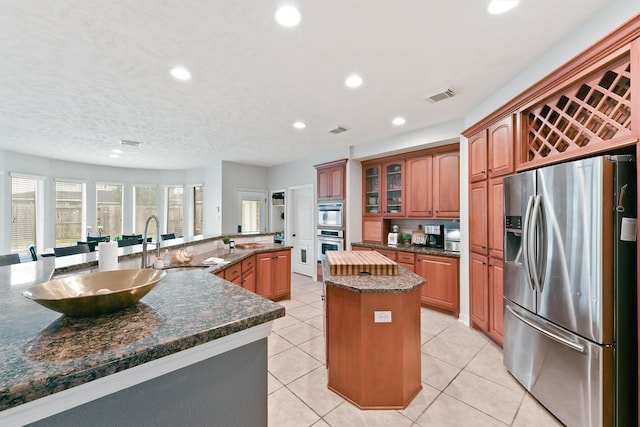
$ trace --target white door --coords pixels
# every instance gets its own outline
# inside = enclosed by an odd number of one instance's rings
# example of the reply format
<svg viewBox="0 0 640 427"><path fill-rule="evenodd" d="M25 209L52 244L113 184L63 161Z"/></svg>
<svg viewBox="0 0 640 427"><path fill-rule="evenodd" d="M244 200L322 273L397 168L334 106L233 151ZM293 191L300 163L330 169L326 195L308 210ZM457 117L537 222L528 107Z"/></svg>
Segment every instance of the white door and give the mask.
<svg viewBox="0 0 640 427"><path fill-rule="evenodd" d="M291 205L289 210L291 217L289 230L291 239L292 250L293 272L312 277L315 265L314 240L314 195L313 186L309 185L296 188L292 188L290 193Z"/></svg>

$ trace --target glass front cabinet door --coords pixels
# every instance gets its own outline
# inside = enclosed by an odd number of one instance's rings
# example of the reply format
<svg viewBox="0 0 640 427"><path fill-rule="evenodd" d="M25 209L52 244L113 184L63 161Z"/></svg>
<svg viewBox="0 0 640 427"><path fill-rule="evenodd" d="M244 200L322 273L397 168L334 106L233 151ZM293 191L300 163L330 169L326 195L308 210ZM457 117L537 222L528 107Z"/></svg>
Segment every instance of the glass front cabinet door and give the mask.
<svg viewBox="0 0 640 427"><path fill-rule="evenodd" d="M386 185L385 192L385 203L384 212L385 216L400 216L404 215L403 208L403 177L404 161L397 161L384 164L385 178Z"/></svg>
<svg viewBox="0 0 640 427"><path fill-rule="evenodd" d="M373 165L365 169L365 177L364 184L365 188L364 195L364 213L367 215L380 215L380 200L379 196L380 174L380 165Z"/></svg>

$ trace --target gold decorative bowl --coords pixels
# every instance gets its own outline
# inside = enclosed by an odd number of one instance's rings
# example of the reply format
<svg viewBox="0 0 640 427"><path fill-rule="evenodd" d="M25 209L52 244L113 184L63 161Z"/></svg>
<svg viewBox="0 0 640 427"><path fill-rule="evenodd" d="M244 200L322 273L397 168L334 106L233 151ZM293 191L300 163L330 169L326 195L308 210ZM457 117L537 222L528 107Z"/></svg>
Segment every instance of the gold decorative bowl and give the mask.
<svg viewBox="0 0 640 427"><path fill-rule="evenodd" d="M24 296L48 308L72 317L82 317L109 313L117 311L132 305L154 288L158 282L166 277L167 272L151 269L139 269L135 270L118 270L71 276L53 280L36 285L23 292Z"/></svg>

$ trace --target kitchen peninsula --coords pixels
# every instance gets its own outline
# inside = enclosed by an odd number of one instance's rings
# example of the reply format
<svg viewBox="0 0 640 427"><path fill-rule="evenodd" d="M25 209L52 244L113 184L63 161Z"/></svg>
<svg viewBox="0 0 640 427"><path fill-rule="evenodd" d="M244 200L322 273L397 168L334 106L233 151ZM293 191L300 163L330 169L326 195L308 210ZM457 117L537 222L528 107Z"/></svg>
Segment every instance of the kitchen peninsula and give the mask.
<svg viewBox="0 0 640 427"><path fill-rule="evenodd" d="M402 267L397 267L398 274L368 275L331 275L329 258L323 260L323 271L326 300L326 337L328 380L328 388L363 409L380 409L405 408L421 390L420 321L420 288L426 283L423 278Z"/></svg>
<svg viewBox="0 0 640 427"><path fill-rule="evenodd" d="M47 281L53 272L66 274L87 272L96 266L95 253L42 260L0 268L0 425L81 425L90 420L92 425L177 425L181 424L242 425L267 425L267 341L272 321L285 315L283 307L212 274L258 253L287 250L281 246L263 242L254 250L239 250L229 255L226 246L213 248L216 238L177 239L172 248L188 245L196 248L197 257L229 256L229 264L201 269L196 268L169 270L166 278L136 305L112 314L85 318L70 318L40 306L22 296L22 292L33 284ZM134 249L123 248L129 252L120 254L120 268L139 268L140 258ZM202 251L209 244L210 251Z"/></svg>

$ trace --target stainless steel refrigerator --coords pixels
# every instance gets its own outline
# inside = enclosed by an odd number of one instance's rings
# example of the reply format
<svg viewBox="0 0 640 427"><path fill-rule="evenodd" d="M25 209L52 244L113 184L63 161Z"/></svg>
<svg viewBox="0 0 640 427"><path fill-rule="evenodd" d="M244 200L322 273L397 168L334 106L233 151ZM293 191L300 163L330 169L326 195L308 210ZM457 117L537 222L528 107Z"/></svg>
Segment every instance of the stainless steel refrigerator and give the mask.
<svg viewBox="0 0 640 427"><path fill-rule="evenodd" d="M503 358L506 368L528 391L563 423L569 426L637 426L637 384L636 255L636 164L632 155L595 157L520 173L504 179L505 238L504 243L504 329Z"/></svg>

